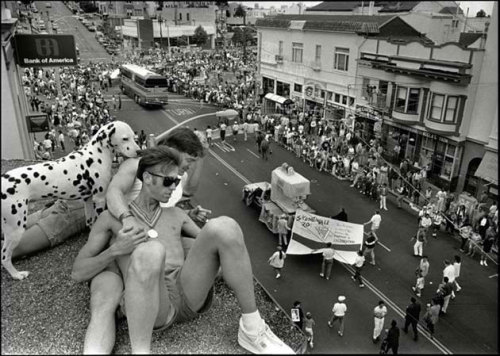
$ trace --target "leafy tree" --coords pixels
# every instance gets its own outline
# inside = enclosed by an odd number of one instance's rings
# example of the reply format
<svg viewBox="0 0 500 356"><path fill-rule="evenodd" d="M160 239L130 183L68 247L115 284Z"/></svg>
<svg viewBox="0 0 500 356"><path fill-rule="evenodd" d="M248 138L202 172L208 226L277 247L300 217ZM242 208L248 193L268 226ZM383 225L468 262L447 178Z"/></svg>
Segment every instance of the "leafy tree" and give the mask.
<svg viewBox="0 0 500 356"><path fill-rule="evenodd" d="M192 38L193 42L193 43L197 44L201 46L205 45L208 39L208 37L207 33L204 28L200 25L195 29L194 34Z"/></svg>
<svg viewBox="0 0 500 356"><path fill-rule="evenodd" d="M235 11L234 17L238 17L242 18L241 17L245 19L246 17L246 12L242 5L240 4Z"/></svg>
<svg viewBox="0 0 500 356"><path fill-rule="evenodd" d="M236 45L238 45L242 43L243 36L243 32L241 28L239 27L235 27L233 31L234 34L232 38L231 37L232 42Z"/></svg>
<svg viewBox="0 0 500 356"><path fill-rule="evenodd" d="M482 8L481 10L477 12L476 17L481 18L486 17L486 14L484 10Z"/></svg>

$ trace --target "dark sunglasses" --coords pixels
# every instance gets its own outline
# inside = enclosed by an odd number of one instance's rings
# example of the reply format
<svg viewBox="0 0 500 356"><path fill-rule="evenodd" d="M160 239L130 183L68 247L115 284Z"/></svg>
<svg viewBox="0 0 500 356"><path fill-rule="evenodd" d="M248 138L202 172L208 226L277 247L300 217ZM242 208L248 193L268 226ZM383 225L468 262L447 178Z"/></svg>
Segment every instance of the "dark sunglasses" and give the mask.
<svg viewBox="0 0 500 356"><path fill-rule="evenodd" d="M170 187L173 183L176 186L180 183L181 179L177 177L173 178L175 177L165 176L156 174L149 171L145 171L148 172L150 174L154 176L163 178L163 186L168 187Z"/></svg>

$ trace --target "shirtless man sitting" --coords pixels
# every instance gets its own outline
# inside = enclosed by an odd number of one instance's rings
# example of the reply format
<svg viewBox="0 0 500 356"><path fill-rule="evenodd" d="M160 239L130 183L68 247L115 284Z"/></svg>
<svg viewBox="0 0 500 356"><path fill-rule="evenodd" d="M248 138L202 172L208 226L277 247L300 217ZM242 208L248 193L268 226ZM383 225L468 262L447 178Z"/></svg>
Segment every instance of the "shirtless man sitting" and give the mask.
<svg viewBox="0 0 500 356"><path fill-rule="evenodd" d="M236 221L228 217L220 217L210 220L201 230L184 211L176 207L161 208L160 203L166 203L179 182L178 167L181 161L180 154L174 149L162 146L143 151L138 164L137 177L143 182L138 196L128 205L136 220L147 230L126 227L108 211L101 214L91 230L88 241L76 258L71 277L78 281L89 280L106 269L111 273L122 274L125 289L120 303L122 311L127 317L132 353L151 353L152 330L162 330L177 322L194 318L208 309L212 301L214 279L220 266L224 280L235 293L242 312L239 324L238 343L250 352L261 354L293 353L292 349L285 344L271 331L258 312L255 301L251 265L241 229ZM180 233L197 237L185 257ZM110 263L117 260L118 269Z"/></svg>

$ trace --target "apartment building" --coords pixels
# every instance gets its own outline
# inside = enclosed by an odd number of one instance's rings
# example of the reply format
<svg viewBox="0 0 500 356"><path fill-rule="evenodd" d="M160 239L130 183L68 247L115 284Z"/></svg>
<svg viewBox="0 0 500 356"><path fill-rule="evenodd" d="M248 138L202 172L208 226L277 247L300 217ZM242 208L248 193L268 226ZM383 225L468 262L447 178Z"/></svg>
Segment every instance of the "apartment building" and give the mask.
<svg viewBox="0 0 500 356"><path fill-rule="evenodd" d="M366 38L384 38L392 36L404 41L412 40L430 42L427 38L400 19L394 16L290 15L280 15L258 20L256 24L260 39L259 44L262 85L263 95L272 94L293 100L295 104L307 110L318 111L328 119L341 119L355 110L355 99L356 93L354 89L357 67L356 61L359 55L359 50ZM264 99L264 106L273 104Z"/></svg>
<svg viewBox="0 0 500 356"><path fill-rule="evenodd" d="M426 36L437 44L457 41L464 26L471 27L466 24L466 20L463 12L455 1L327 1L306 9L305 14L330 15L366 15L385 16L389 15L398 16L417 30L425 34Z"/></svg>

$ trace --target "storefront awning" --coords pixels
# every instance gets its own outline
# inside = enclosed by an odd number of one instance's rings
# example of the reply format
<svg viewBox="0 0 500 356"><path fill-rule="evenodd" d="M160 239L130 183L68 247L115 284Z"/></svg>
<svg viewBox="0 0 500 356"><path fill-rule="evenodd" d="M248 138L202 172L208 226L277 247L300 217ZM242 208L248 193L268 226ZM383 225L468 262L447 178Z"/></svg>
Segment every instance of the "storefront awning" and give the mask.
<svg viewBox="0 0 500 356"><path fill-rule="evenodd" d="M292 100L278 95L271 93L269 93L265 95L265 99L267 99L276 102L280 104L289 104L293 102Z"/></svg>
<svg viewBox="0 0 500 356"><path fill-rule="evenodd" d="M475 177L476 176L488 181L493 184L498 185L498 157L496 153L490 151L486 151L480 164L475 173Z"/></svg>

